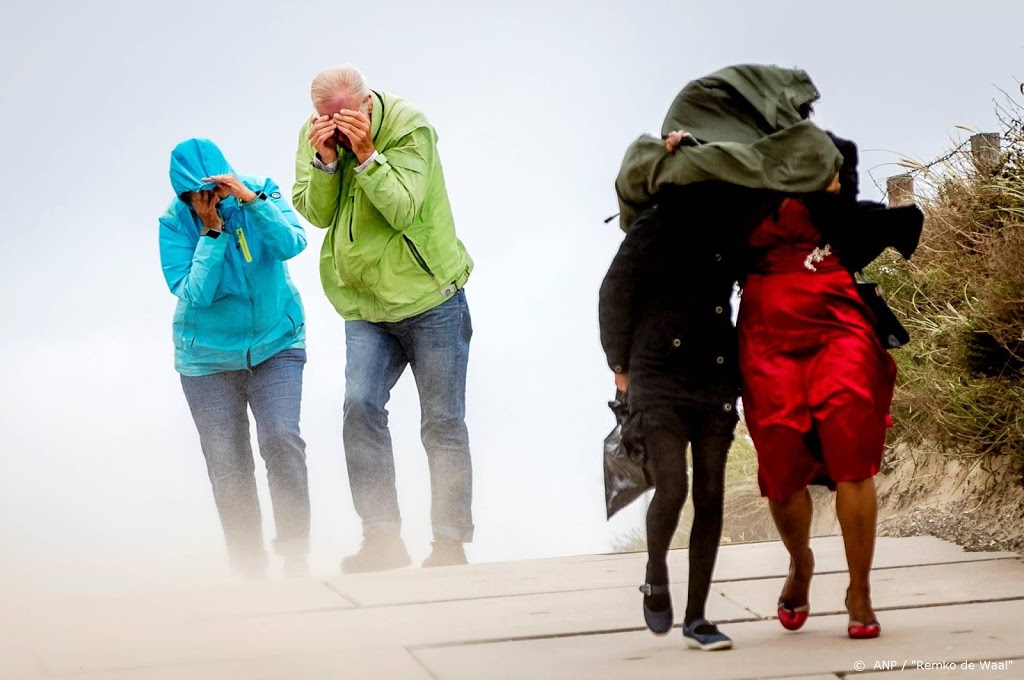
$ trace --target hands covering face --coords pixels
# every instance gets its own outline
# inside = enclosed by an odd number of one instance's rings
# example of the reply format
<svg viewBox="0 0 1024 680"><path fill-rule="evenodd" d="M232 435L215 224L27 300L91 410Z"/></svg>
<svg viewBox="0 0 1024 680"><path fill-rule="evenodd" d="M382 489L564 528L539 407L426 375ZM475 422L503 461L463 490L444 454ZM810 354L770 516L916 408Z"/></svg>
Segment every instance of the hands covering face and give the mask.
<svg viewBox="0 0 1024 680"><path fill-rule="evenodd" d="M213 190L190 192L188 201L193 209L200 218L205 227L213 231L221 231L223 227L223 223L217 211L217 205L221 199L217 192Z"/></svg>
<svg viewBox="0 0 1024 680"><path fill-rule="evenodd" d="M308 138L322 161L327 164L335 162L338 157L338 144L354 153L360 163L365 162L374 151L371 127L372 100L367 112L351 109L343 109L330 115L316 115L312 117Z"/></svg>

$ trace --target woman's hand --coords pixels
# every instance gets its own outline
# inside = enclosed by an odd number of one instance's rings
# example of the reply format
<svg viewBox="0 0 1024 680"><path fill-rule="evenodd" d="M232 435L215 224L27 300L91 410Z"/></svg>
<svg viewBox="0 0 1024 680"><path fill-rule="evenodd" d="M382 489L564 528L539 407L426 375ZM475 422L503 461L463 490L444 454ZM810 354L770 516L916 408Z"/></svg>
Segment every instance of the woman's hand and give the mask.
<svg viewBox="0 0 1024 680"><path fill-rule="evenodd" d="M242 203L247 203L256 198L257 194L252 190L247 187L233 174L225 174L215 176L202 178L203 183L215 183L218 185L217 192L221 198L228 196L233 196Z"/></svg>
<svg viewBox="0 0 1024 680"><path fill-rule="evenodd" d="M677 130L669 133L664 142L666 150L671 153L685 144L690 145L697 145L697 140L690 133L683 130Z"/></svg>
<svg viewBox="0 0 1024 680"><path fill-rule="evenodd" d="M824 190L828 193L832 194L836 194L840 193L841 188L840 177L838 172L837 172L829 186Z"/></svg>
<svg viewBox="0 0 1024 680"><path fill-rule="evenodd" d="M220 198L215 191L200 191L192 193L191 205L200 218L206 228L215 231L221 231L223 227L223 223L217 211L216 207L220 200Z"/></svg>

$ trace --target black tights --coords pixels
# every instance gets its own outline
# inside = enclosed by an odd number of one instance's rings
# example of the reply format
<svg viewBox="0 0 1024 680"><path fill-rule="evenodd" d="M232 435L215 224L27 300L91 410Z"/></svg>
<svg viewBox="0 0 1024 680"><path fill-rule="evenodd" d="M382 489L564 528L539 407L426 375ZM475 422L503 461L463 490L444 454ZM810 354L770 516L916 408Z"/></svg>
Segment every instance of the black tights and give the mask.
<svg viewBox="0 0 1024 680"><path fill-rule="evenodd" d="M688 624L696 620L705 618L705 608L722 530L722 520L725 466L736 421L735 415L711 412L707 409L683 408L643 411L646 450L654 467L655 492L647 513L647 538L648 548L647 583L654 585L668 584L667 552L678 524L687 493L686 446L691 443L694 475L693 494L694 518L690 536L688 600L684 622ZM668 595L654 595L646 599L647 606L657 612L669 607L670 599Z"/></svg>

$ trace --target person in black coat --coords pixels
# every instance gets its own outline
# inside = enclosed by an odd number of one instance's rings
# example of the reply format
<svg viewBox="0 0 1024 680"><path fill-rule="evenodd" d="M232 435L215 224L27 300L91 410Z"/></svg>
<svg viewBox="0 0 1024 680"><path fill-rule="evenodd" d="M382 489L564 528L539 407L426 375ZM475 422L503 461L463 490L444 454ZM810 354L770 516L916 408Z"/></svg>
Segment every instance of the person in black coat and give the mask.
<svg viewBox="0 0 1024 680"><path fill-rule="evenodd" d="M599 313L601 341L618 389L626 393L630 414L623 428L642 440L653 467L655 492L647 513L648 560L643 605L646 624L654 634L667 634L674 620L668 585L667 554L687 493L686 447L692 447L694 519L690 537L688 600L682 629L688 645L708 650L730 648L733 642L705 617L705 608L721 534L725 466L737 419L736 405L740 381L731 302L735 283L744 269L745 232L757 222L750 191L715 181L661 191L657 203L641 214L627 233L600 288Z"/></svg>

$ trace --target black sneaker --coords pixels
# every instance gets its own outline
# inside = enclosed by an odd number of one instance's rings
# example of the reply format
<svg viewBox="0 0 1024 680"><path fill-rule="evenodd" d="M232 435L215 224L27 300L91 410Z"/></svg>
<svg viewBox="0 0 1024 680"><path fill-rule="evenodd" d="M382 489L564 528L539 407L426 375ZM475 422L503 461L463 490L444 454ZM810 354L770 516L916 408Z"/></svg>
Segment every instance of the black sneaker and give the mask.
<svg viewBox="0 0 1024 680"><path fill-rule="evenodd" d="M451 539L439 538L432 543L432 553L423 561L422 566L426 568L432 567L466 565L468 562L462 542Z"/></svg>
<svg viewBox="0 0 1024 680"><path fill-rule="evenodd" d="M411 562L411 558L400 536L388 534L374 534L365 537L359 552L344 558L341 563L341 569L343 573L357 573L389 570L409 566Z"/></svg>

